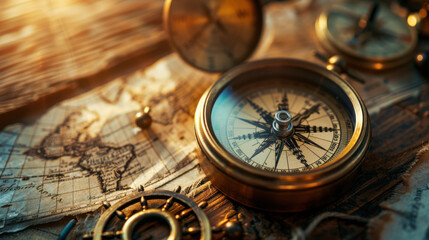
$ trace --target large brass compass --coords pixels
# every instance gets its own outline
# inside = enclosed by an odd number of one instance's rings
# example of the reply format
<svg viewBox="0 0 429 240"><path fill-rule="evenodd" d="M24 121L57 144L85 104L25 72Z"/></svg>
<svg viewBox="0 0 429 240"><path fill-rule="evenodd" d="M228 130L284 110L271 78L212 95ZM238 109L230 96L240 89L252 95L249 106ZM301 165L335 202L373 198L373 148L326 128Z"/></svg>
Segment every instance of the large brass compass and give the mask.
<svg viewBox="0 0 429 240"><path fill-rule="evenodd" d="M273 211L299 211L324 204L336 198L348 188L369 146L370 134L369 118L364 104L354 89L336 74L319 66L303 61L288 59L270 59L241 65L224 74L202 97L195 115L195 130L198 143L207 157L201 158L201 166L210 177L214 185L227 195L242 203L256 208Z"/></svg>

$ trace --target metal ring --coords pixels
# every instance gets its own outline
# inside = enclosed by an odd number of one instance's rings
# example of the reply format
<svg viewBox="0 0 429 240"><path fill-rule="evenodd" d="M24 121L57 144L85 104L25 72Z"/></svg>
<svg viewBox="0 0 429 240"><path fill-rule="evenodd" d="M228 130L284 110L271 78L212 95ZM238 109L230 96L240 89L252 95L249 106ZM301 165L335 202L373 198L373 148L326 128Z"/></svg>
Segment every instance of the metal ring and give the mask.
<svg viewBox="0 0 429 240"><path fill-rule="evenodd" d="M167 240L180 240L182 231L181 231L179 223L170 213L164 212L158 209L150 209L145 211L139 212L131 216L125 223L122 229L122 238L125 240L129 240L133 239L132 237L134 230L136 226L143 222L150 222L147 220L158 219L162 220L168 224L170 228L170 233Z"/></svg>
<svg viewBox="0 0 429 240"><path fill-rule="evenodd" d="M140 223L146 222L150 219L160 219L166 221L170 227L170 234L168 239L180 239L183 234L181 226L181 220L178 216L179 214L173 217L173 213L169 211L169 207L164 207L170 203L177 203L186 208L179 213L191 211L195 216L199 226L200 231L200 240L211 240L211 229L209 221L203 210L191 199L179 193L170 191L156 191L154 190L146 192L138 192L122 199L107 209L100 217L93 231L93 239L100 240L107 235L111 236L111 235L125 239L131 239L132 233L136 226ZM126 216L125 212L131 212L124 209L135 207L135 203L141 203L142 197L148 202L155 200L166 200L166 203L162 209L154 208L150 208L150 204L145 205L139 212L135 213L130 216ZM119 231L109 231L106 228L114 219L117 226L117 219L116 218L122 219L124 223Z"/></svg>

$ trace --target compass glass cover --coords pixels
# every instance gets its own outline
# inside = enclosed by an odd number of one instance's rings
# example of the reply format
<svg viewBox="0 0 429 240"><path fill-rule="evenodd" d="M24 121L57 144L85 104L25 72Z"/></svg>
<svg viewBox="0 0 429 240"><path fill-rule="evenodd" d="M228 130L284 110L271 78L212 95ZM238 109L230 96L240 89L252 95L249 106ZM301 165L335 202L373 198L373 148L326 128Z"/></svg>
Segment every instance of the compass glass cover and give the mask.
<svg viewBox="0 0 429 240"><path fill-rule="evenodd" d="M354 120L350 101L340 89L327 79L315 73L302 70L285 70L281 72L252 72L235 79L222 90L215 99L211 112L211 126L215 137L223 148L241 162L268 171L285 173L306 171L323 165L338 156L348 144L354 132Z"/></svg>
<svg viewBox="0 0 429 240"><path fill-rule="evenodd" d="M404 54L410 51L414 46L413 42L414 38L411 30L404 19L390 11L389 9L381 5L374 17L374 23L365 22L366 28L359 27L360 22L368 15L368 11L371 6L369 2L352 2L334 6L327 14L327 30L330 35L332 43L338 47L344 50L362 57L379 58L389 58Z"/></svg>

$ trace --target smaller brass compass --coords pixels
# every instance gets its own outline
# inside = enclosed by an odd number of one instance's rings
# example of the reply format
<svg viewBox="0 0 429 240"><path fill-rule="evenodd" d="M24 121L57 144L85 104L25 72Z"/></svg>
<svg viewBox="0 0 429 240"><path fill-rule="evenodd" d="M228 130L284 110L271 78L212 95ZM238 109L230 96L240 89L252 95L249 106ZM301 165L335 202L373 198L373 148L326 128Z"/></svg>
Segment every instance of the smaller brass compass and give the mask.
<svg viewBox="0 0 429 240"><path fill-rule="evenodd" d="M375 70L381 70L395 67L411 61L417 41L417 35L415 29L409 26L405 20L391 11L387 6L381 4L364 1L354 1L334 5L327 8L319 17L316 22L316 34L322 47L326 49L330 54L339 54L351 65L360 68Z"/></svg>
<svg viewBox="0 0 429 240"><path fill-rule="evenodd" d="M241 63L251 56L259 41L261 35L263 22L262 5L258 0L209 0L205 1L197 0L167 0L165 4L164 13L164 23L172 46L185 62L201 70L211 72L223 72Z"/></svg>

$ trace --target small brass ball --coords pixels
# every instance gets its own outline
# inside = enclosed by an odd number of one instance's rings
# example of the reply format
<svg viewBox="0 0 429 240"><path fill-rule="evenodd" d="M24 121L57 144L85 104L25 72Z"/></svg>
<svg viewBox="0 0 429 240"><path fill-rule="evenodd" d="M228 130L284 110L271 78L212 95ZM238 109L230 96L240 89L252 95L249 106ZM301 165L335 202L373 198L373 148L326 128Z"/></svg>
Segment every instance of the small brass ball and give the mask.
<svg viewBox="0 0 429 240"><path fill-rule="evenodd" d="M329 69L328 67L328 70L333 70L338 73L342 73L345 71L346 67L346 61L341 57L337 55L334 55L328 59L328 66L331 66L329 67L333 69Z"/></svg>
<svg viewBox="0 0 429 240"><path fill-rule="evenodd" d="M415 57L414 62L416 66L419 71L424 77L429 78L429 52L420 52L422 53L418 53Z"/></svg>
<svg viewBox="0 0 429 240"><path fill-rule="evenodd" d="M242 227L240 223L236 221L228 221L225 225L225 236L230 239L242 239L244 234L243 228Z"/></svg>
<svg viewBox="0 0 429 240"><path fill-rule="evenodd" d="M142 112L138 112L135 117L135 122L138 127L142 129L145 129L149 128L152 122L152 119L149 113L150 112L150 108L146 106Z"/></svg>

